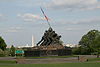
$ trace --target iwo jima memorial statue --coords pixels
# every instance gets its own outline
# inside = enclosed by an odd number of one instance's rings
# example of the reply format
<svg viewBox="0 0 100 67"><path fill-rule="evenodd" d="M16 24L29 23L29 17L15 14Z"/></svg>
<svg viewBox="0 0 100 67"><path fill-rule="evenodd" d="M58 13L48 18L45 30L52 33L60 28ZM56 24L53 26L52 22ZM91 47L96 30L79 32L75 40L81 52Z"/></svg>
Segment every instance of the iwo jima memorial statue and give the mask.
<svg viewBox="0 0 100 67"><path fill-rule="evenodd" d="M25 54L26 57L31 56L64 56L71 55L71 49L70 48L66 48L66 47L62 45L62 41L60 40L61 36L62 35L59 35L54 31L50 25L49 20L48 22L48 17L47 17L42 9L41 7L41 10L46 19L49 26L49 29L44 32L44 34L41 39L37 44L38 45L32 48L27 49L24 54Z"/></svg>

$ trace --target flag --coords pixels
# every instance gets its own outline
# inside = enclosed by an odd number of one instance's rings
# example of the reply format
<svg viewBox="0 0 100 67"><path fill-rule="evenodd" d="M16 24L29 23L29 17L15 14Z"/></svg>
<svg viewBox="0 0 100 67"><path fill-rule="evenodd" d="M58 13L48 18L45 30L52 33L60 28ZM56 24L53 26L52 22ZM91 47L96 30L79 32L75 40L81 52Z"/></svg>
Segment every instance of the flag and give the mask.
<svg viewBox="0 0 100 67"><path fill-rule="evenodd" d="M48 21L49 19L45 14L42 8L40 7L41 10L46 20Z"/></svg>

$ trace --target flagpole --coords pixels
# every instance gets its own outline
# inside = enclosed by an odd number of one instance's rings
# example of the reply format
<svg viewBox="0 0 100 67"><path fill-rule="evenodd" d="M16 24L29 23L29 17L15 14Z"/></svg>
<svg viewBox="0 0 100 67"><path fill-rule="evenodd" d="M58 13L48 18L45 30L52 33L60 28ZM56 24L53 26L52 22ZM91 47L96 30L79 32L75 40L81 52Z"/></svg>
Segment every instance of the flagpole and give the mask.
<svg viewBox="0 0 100 67"><path fill-rule="evenodd" d="M51 26L48 18L45 14L42 8L40 7L41 10L45 18L46 19L49 26L51 29Z"/></svg>
<svg viewBox="0 0 100 67"><path fill-rule="evenodd" d="M48 24L51 29L51 26L48 20L47 22Z"/></svg>

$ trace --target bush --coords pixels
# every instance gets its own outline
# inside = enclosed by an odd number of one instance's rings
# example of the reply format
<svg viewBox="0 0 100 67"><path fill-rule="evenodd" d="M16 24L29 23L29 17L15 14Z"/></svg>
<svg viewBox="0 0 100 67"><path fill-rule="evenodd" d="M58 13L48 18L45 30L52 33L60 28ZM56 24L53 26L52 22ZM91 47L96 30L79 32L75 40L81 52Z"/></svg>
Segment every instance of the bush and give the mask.
<svg viewBox="0 0 100 67"><path fill-rule="evenodd" d="M6 56L4 54L4 52L1 48L0 51L0 57Z"/></svg>
<svg viewBox="0 0 100 67"><path fill-rule="evenodd" d="M0 51L0 57L9 56L10 52L9 54L9 51L5 50L4 52L1 48Z"/></svg>

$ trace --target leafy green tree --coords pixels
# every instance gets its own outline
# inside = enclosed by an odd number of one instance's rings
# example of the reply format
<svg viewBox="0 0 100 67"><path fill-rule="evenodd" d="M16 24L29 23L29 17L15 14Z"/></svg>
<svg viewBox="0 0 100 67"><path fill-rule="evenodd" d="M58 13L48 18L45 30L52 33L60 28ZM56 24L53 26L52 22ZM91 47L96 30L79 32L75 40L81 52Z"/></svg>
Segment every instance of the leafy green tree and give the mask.
<svg viewBox="0 0 100 67"><path fill-rule="evenodd" d="M99 40L100 42L99 38L100 36L100 32L97 30L93 30L89 31L86 35L85 34L79 42L79 46L80 44L83 50L82 52L81 50L81 53L84 52L83 54L90 54L96 51L98 49L94 48L98 45L100 48Z"/></svg>
<svg viewBox="0 0 100 67"><path fill-rule="evenodd" d="M4 51L5 50L7 46L5 42L1 36L0 38L0 49L2 49Z"/></svg>
<svg viewBox="0 0 100 67"><path fill-rule="evenodd" d="M11 56L15 56L15 47L12 45L10 49L10 52Z"/></svg>
<svg viewBox="0 0 100 67"><path fill-rule="evenodd" d="M94 40L92 45L94 48L95 53L97 54L97 58L99 58L100 50L100 33L99 36L97 36L95 40Z"/></svg>
<svg viewBox="0 0 100 67"><path fill-rule="evenodd" d="M3 57L4 56L4 52L1 48L0 50L0 57Z"/></svg>
<svg viewBox="0 0 100 67"><path fill-rule="evenodd" d="M90 54L86 51L88 51L88 48L85 48L81 46L79 47L73 48L72 50L73 54L80 55L87 55Z"/></svg>

